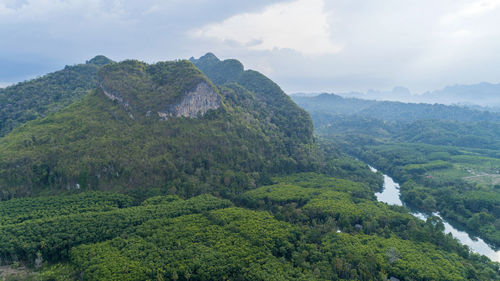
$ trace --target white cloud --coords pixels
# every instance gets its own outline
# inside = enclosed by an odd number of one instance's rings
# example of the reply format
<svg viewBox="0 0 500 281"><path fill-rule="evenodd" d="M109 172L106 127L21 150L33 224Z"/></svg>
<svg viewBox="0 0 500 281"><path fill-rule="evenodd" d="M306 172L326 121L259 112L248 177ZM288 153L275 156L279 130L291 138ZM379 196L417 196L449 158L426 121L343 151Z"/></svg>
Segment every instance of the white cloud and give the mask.
<svg viewBox="0 0 500 281"><path fill-rule="evenodd" d="M265 51L285 49L290 49L303 54L314 55L334 54L340 52L342 47L332 41L328 16L324 9L324 4L323 0L297 0L297 1L275 4L268 6L258 13L246 13L234 15L219 23L215 23L204 26L191 32L194 37L201 38L214 38L226 42L230 41L235 42L251 50Z"/></svg>
<svg viewBox="0 0 500 281"><path fill-rule="evenodd" d="M0 88L4 88L9 86L13 84L12 82L1 82L0 80Z"/></svg>
<svg viewBox="0 0 500 281"><path fill-rule="evenodd" d="M442 19L442 23L446 24L450 24L464 19L476 17L481 15L495 10L500 7L500 0L481 0L475 1L465 3L461 8L456 11L446 15Z"/></svg>
<svg viewBox="0 0 500 281"><path fill-rule="evenodd" d="M0 0L0 81L20 81L32 75L58 69L66 64L82 62L98 54L104 54L116 60L136 58L150 62L169 59L195 57L210 51L222 58L237 58L247 67L262 71L288 91L341 91L375 89L390 89L396 85L407 86L417 93L457 83L500 82L500 0L336 0L140 0Z"/></svg>

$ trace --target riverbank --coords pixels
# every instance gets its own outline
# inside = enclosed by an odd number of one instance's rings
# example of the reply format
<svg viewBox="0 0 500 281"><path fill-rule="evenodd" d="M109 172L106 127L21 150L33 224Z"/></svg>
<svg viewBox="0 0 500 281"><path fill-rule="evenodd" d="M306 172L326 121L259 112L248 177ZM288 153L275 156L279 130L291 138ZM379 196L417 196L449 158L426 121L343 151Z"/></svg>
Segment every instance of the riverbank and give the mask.
<svg viewBox="0 0 500 281"><path fill-rule="evenodd" d="M459 230L454 227L440 216L438 212L431 215L437 216L442 220L445 228L444 233L450 233L461 243L468 246L471 250L473 252L486 256L496 262L500 262L500 250L496 251L489 245L480 238L474 237L468 234L467 232ZM399 184L393 180L390 176L384 174L384 187L382 191L375 194L378 201L393 205L404 206L400 196ZM411 214L420 219L425 220L430 216L423 213L413 211ZM376 168L369 166L373 172L378 172Z"/></svg>

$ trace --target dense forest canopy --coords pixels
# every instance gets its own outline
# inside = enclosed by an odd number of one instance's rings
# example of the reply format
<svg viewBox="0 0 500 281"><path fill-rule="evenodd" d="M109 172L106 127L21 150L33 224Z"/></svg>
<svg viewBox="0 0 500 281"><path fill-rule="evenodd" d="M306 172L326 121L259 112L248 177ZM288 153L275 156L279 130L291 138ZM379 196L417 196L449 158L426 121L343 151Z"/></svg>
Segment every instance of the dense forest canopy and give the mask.
<svg viewBox="0 0 500 281"><path fill-rule="evenodd" d="M50 114L61 110L68 105L81 98L97 86L97 82L98 78L97 74L100 67L113 62L104 56L97 56L83 64L72 66L67 66L63 69L35 79L19 83L0 90L0 138L16 127L26 122L40 117L44 117Z"/></svg>
<svg viewBox="0 0 500 281"><path fill-rule="evenodd" d="M425 221L413 217L407 208L377 202L374 193L382 188L382 173L373 173L365 163L348 155L370 137L366 134L349 139L331 138L327 140L314 138L311 116L298 106L272 81L256 71L246 70L238 60L221 60L209 53L201 58L149 64L135 60L113 63L100 56L86 63L100 68L92 91L77 98L69 106L28 122L20 119L18 126L0 140L0 265L8 271L0 271L0 278L12 280L349 280L500 280L500 265L471 252L451 236L443 233L443 221L432 215ZM450 159L473 162L455 147L443 152L437 147L432 153L418 150L420 162L405 166L406 176L436 168L448 169ZM169 116L163 119L160 113L171 105L199 106L199 99L207 94L219 102L216 107L194 116ZM469 150L488 158L492 150ZM205 85L201 95L192 96L200 84ZM399 127L386 128L385 139ZM417 191L422 190L422 182L414 181ZM427 154L432 155L433 162L427 164ZM370 144L380 144L380 139L370 140ZM478 219L490 218L482 214Z"/></svg>
<svg viewBox="0 0 500 281"><path fill-rule="evenodd" d="M24 124L0 140L0 196L4 199L33 194L50 194L66 190L103 190L126 191L140 197L161 193L166 193L190 196L208 192L230 196L238 194L251 187L263 182L274 173L286 173L316 169L315 160L316 150L312 134L312 122L308 114L293 103L278 86L260 73L253 71L244 71L238 76L238 80L216 86L196 67L189 61L162 62L150 65L132 59L123 62L107 64L99 72L99 87L65 109L49 116ZM198 118L174 118L163 121L156 113L169 104L175 103L202 81L211 87L221 101L221 106ZM112 101L106 94L116 97Z"/></svg>
<svg viewBox="0 0 500 281"><path fill-rule="evenodd" d="M417 280L496 280L499 276L498 265L470 252L450 236L443 234L443 223L437 218L430 218L424 222L410 215L404 207L389 206L376 201L371 190L362 184L314 173L300 173L288 176L273 178L271 184L241 194L231 202L208 195L198 196L185 200L175 196L154 196L138 204L125 195L94 192L67 196L15 199L0 203L0 210L28 212L39 215L29 218L11 220L0 226L0 252L3 263L22 263L39 269L39 273L32 273L32 278L38 280L292 280L386 280L390 277ZM71 210L75 200L84 201L68 215L65 210Z"/></svg>

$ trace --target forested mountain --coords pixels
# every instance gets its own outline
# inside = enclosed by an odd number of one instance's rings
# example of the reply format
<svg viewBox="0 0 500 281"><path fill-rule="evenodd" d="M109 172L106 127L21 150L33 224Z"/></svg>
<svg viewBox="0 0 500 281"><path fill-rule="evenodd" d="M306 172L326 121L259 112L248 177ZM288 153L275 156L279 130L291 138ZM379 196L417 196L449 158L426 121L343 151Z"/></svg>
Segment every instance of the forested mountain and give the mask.
<svg viewBox="0 0 500 281"><path fill-rule="evenodd" d="M294 100L311 114L317 132L321 134L355 134L381 138L389 138L405 142L415 142L439 145L450 145L477 148L486 148L500 150L500 113L476 110L457 106L449 106L441 104L418 104L384 101L365 100L353 98L345 98L332 94L322 94L314 97L292 96Z"/></svg>
<svg viewBox="0 0 500 281"><path fill-rule="evenodd" d="M103 56L97 56L83 64L72 66L67 66L62 70L51 73L35 79L19 83L0 90L0 138L21 124L34 119L47 116L62 109L73 102L81 98L91 90L97 86L97 75L99 68L113 61Z"/></svg>
<svg viewBox="0 0 500 281"><path fill-rule="evenodd" d="M266 180L272 173L310 170L315 160L311 120L308 114L293 103L278 86L258 72L241 70L235 81L226 80L224 85L215 85L189 61L162 62L151 65L137 61L131 60L109 64L100 69L98 87L79 101L52 115L24 124L0 140L0 188L3 199L31 194L52 193L70 189L128 191L140 196L162 192L190 196L207 192L218 194L235 195Z"/></svg>
<svg viewBox="0 0 500 281"><path fill-rule="evenodd" d="M308 113L299 107L282 91L278 85L260 73L252 70L248 70L244 71L242 64L238 61L232 59L221 61L211 53L196 59L191 58L191 61L211 79L215 83L219 85L229 83L237 83L255 94L256 98L265 103L272 114L266 118L285 129L285 133L284 137L291 139L297 138L304 142L309 142L312 135L313 128L311 124L312 121Z"/></svg>
<svg viewBox="0 0 500 281"><path fill-rule="evenodd" d="M493 111L498 112L500 109L500 83L496 84L492 83L483 82L481 83L467 85L459 84L447 86L443 88L425 92L421 94L413 93L407 88L399 86L389 90L369 90L365 92L338 92L337 95L348 98L354 98L366 100L389 101L398 101L408 103L435 103L447 105L458 105L481 110ZM305 95L310 96L315 94L300 93L292 95Z"/></svg>
<svg viewBox="0 0 500 281"><path fill-rule="evenodd" d="M302 107L312 114L345 115L354 115L393 122L403 122L407 123L419 120L426 120L430 119L439 120L445 120L461 122L479 122L483 121L494 122L500 122L500 113L476 110L471 109L464 107L439 104L409 103L386 101L367 100L354 98L346 98L333 94L323 94L312 97L292 95L293 100Z"/></svg>

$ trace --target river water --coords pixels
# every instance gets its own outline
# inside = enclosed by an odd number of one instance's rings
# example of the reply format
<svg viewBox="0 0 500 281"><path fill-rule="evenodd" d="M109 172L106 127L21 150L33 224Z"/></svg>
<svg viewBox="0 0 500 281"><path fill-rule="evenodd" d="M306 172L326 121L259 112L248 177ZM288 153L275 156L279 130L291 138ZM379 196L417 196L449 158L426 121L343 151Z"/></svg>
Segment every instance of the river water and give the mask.
<svg viewBox="0 0 500 281"><path fill-rule="evenodd" d="M473 252L481 254L488 257L493 261L500 262L500 250L496 251L480 238L472 237L467 233L457 229L443 219L437 212L432 215L438 216L442 219L445 227L444 233L450 233L463 244L468 246ZM402 206L403 204L400 198L399 184L395 182L392 178L384 174L384 188L382 192L375 194L378 200L379 201L394 205ZM425 220L427 219L428 215L417 212L412 212L412 215L420 219ZM370 166L370 168L373 172L377 172L377 170Z"/></svg>

